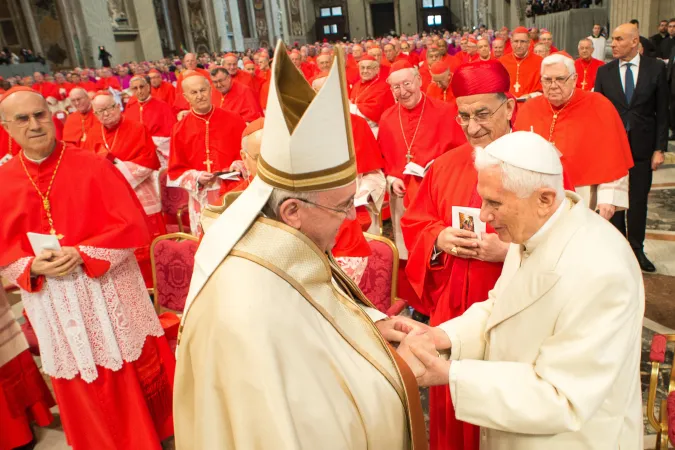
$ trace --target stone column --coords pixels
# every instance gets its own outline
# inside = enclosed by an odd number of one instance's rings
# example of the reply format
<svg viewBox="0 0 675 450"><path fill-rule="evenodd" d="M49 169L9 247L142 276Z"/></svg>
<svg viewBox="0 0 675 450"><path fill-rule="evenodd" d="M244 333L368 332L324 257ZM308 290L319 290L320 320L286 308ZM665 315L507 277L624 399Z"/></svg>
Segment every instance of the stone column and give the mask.
<svg viewBox="0 0 675 450"><path fill-rule="evenodd" d="M35 21L32 9L29 0L20 0L20 4L23 15L25 19L26 25L31 43L32 49L34 55L40 54L44 55L44 53L39 35Z"/></svg>
<svg viewBox="0 0 675 450"><path fill-rule="evenodd" d="M230 16L230 12L227 0L213 0L213 5L216 24L219 36L219 46L218 51L229 50L234 48L232 40L230 37L230 29L228 25L228 19Z"/></svg>
<svg viewBox="0 0 675 450"><path fill-rule="evenodd" d="M269 0L264 0L263 5L268 33L268 42L271 47L275 47L276 43L275 27L274 22L272 18L272 9ZM260 40L264 37L258 36Z"/></svg>
<svg viewBox="0 0 675 450"><path fill-rule="evenodd" d="M168 44L170 49L177 49L173 36L173 29L169 14L169 12L167 0L161 0L162 14L164 21L166 25L167 33Z"/></svg>
<svg viewBox="0 0 675 450"><path fill-rule="evenodd" d="M243 34L241 24L241 17L239 13L239 9L237 0L228 0L228 6L230 14L231 22L230 24L232 28L234 49L238 51L243 51L245 50Z"/></svg>
<svg viewBox="0 0 675 450"><path fill-rule="evenodd" d="M66 47L70 60L74 66L78 66L84 64L84 59L79 45L75 46L75 37L78 35L76 22L74 21L66 3L65 0L56 0L56 4L62 24L62 28L66 39Z"/></svg>
<svg viewBox="0 0 675 450"><path fill-rule="evenodd" d="M97 67L101 65L98 59L98 46L105 46L106 50L112 55L112 63L118 63L118 54L115 40L112 29L112 22L108 13L108 7L107 0L67 0L70 5L69 11L73 11L73 14L85 64L90 67Z"/></svg>
<svg viewBox="0 0 675 450"><path fill-rule="evenodd" d="M194 39L192 35L192 31L189 13L188 12L187 0L179 0L179 4L181 16L182 21L184 29L184 33L186 40L185 44L186 50L191 51L195 51L195 46Z"/></svg>
<svg viewBox="0 0 675 450"><path fill-rule="evenodd" d="M134 24L138 30L138 36L141 46L144 60L157 60L162 58L163 56L158 27L153 4L151 0L136 0L132 2L135 13L136 23Z"/></svg>

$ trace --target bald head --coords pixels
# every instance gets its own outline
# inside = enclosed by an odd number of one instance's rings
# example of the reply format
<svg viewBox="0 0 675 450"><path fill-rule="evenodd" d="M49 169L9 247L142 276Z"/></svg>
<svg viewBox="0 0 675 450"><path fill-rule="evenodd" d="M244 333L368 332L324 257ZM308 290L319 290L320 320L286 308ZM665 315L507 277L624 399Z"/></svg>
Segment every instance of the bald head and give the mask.
<svg viewBox="0 0 675 450"><path fill-rule="evenodd" d="M85 114L91 110L91 101L86 91L82 88L77 87L72 89L68 97L72 106L76 108L81 114Z"/></svg>
<svg viewBox="0 0 675 450"><path fill-rule="evenodd" d="M52 121L52 116L45 98L37 92L25 91L18 91L5 96L0 103L0 117L3 127L23 150L27 157L34 159L43 159L50 155L55 146L55 127Z"/></svg>
<svg viewBox="0 0 675 450"><path fill-rule="evenodd" d="M184 67L187 69L194 70L197 66L197 59L195 54L191 53L188 53L184 56L183 61Z"/></svg>
<svg viewBox="0 0 675 450"><path fill-rule="evenodd" d="M630 61L636 56L639 50L639 32L637 27L630 23L623 24L616 28L612 34L612 40L611 45L613 57L625 61Z"/></svg>

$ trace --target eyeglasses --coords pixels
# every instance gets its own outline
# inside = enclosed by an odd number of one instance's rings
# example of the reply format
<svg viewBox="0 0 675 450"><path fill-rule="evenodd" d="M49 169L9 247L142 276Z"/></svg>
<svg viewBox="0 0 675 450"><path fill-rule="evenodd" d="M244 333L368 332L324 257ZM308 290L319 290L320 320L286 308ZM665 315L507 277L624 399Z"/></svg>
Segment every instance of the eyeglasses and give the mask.
<svg viewBox="0 0 675 450"><path fill-rule="evenodd" d="M494 112L482 112L472 115L461 113L456 116L456 120L458 124L465 126L469 124L472 118L477 124L482 125L488 123L490 120L497 112L508 100L504 100Z"/></svg>
<svg viewBox="0 0 675 450"><path fill-rule="evenodd" d="M330 211L347 216L349 215L351 211L354 207L354 198L351 198L349 203L347 207L343 209L331 207L319 204L306 199L289 197L282 200L279 204L280 205L285 201L291 199L297 200L303 203L307 204L324 209Z"/></svg>
<svg viewBox="0 0 675 450"><path fill-rule="evenodd" d="M50 122L51 118L47 110L41 110L35 112L31 114L22 114L16 115L14 119L4 120L4 122L9 123L15 123L19 127L24 128L28 126L30 122L30 117L34 118L37 122L42 123Z"/></svg>
<svg viewBox="0 0 675 450"><path fill-rule="evenodd" d="M394 92L398 92L402 89L401 88L407 91L411 91L413 89L414 83L410 81L406 81L398 85L392 85L390 89Z"/></svg>
<svg viewBox="0 0 675 450"><path fill-rule="evenodd" d="M94 114L98 116L102 116L108 113L111 113L117 106L116 102L115 104L108 106L108 107L97 110L94 111Z"/></svg>
<svg viewBox="0 0 675 450"><path fill-rule="evenodd" d="M559 86L564 85L570 78L574 74L571 74L566 77L559 77L553 78L545 77L541 77L541 82L542 86L544 86L548 87L552 85L554 83Z"/></svg>

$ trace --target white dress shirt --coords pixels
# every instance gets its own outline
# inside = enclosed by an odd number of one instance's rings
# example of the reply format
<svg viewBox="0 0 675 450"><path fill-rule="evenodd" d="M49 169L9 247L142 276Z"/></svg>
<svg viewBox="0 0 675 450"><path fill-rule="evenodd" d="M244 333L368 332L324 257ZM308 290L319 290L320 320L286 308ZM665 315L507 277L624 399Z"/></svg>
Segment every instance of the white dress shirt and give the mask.
<svg viewBox="0 0 675 450"><path fill-rule="evenodd" d="M634 82L636 88L638 80L640 57L639 53L629 62L633 65L630 67L633 74ZM625 93L625 78L627 66L628 62L620 61L619 65L621 84L622 82L622 87Z"/></svg>

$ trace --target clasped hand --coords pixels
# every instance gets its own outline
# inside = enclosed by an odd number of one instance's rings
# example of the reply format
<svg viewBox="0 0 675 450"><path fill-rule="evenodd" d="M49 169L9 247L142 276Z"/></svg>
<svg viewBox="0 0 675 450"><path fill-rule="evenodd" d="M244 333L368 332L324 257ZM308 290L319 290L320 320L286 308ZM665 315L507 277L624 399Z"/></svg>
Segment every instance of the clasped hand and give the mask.
<svg viewBox="0 0 675 450"><path fill-rule="evenodd" d="M449 383L449 374L450 362L440 357L438 353L451 349L451 341L444 331L434 327L430 327L424 324L405 317L396 316L386 320L378 321L376 325L386 340L395 343L400 343L396 351L406 362L415 376L420 386L444 385Z"/></svg>
<svg viewBox="0 0 675 450"><path fill-rule="evenodd" d="M460 258L474 258L489 262L503 262L508 251L509 244L502 242L496 234L490 233L483 233L481 241L477 239L477 235L473 232L452 227L448 227L441 231L436 241L436 247L447 253Z"/></svg>
<svg viewBox="0 0 675 450"><path fill-rule="evenodd" d="M36 257L35 257L31 266L31 275L36 276L42 275L53 278L65 276L73 272L79 265L83 263L82 259L76 248L72 247L64 247L59 251L49 250L45 250Z"/></svg>

